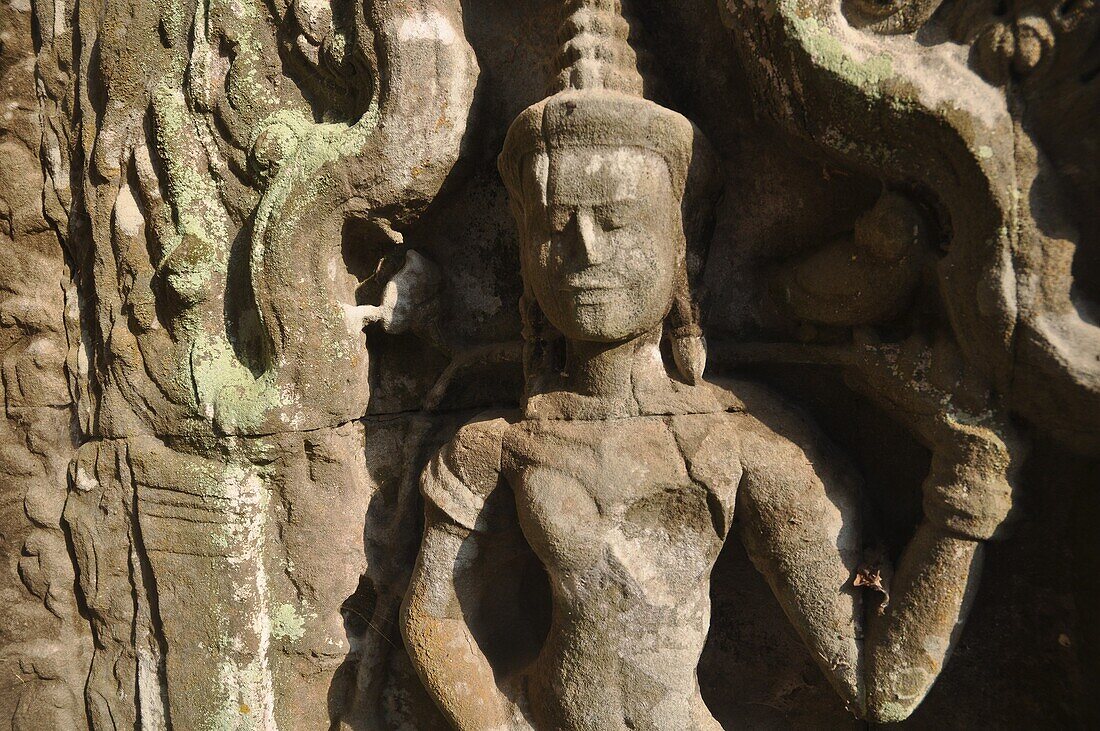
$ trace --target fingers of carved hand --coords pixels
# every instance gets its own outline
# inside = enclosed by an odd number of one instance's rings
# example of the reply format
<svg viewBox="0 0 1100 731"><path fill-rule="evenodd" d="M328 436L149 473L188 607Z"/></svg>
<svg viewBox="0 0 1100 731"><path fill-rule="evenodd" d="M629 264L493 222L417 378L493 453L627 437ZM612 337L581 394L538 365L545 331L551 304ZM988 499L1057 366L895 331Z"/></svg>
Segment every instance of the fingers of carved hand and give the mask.
<svg viewBox="0 0 1100 731"><path fill-rule="evenodd" d="M1003 476L961 481L938 481L931 477L926 481L924 491L924 512L928 520L951 533L976 541L989 540L1003 535L1003 529L1013 512L1014 505L1012 485Z"/></svg>
<svg viewBox="0 0 1100 731"><path fill-rule="evenodd" d="M387 333L398 334L408 330L436 315L435 302L442 287L442 276L437 266L414 250L407 250L405 266L384 286L381 305L343 305L350 332L356 332L375 322L380 322Z"/></svg>
<svg viewBox="0 0 1100 731"><path fill-rule="evenodd" d="M386 331L390 333L398 333L406 331L432 315L431 301L437 297L442 287L443 277L437 266L414 250L407 250L405 265L387 284L383 291L383 297L380 309L383 313L382 321Z"/></svg>

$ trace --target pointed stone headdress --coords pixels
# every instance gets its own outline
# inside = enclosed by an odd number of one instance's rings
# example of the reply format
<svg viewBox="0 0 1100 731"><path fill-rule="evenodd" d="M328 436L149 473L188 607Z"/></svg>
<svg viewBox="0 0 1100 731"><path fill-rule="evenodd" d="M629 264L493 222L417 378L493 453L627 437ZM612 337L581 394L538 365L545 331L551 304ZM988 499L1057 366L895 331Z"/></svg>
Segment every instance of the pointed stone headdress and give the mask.
<svg viewBox="0 0 1100 731"><path fill-rule="evenodd" d="M622 0L567 0L563 8L562 45L558 58L559 71L552 80L549 97L525 109L512 124L497 163L517 214L524 215L523 172L537 157L568 147L633 147L649 150L665 160L676 196L684 203L686 227L693 227L699 216L689 209L696 201L685 194L690 187L714 189L714 160L702 132L684 116L643 97L645 83L638 69L637 54L628 41L630 27L622 12ZM695 305L689 291L686 263L679 273L674 302L666 324L678 370L691 384L700 381L705 364L705 347ZM528 321L528 331L540 329Z"/></svg>
<svg viewBox="0 0 1100 731"><path fill-rule="evenodd" d="M638 70L636 53L628 44L629 25L621 13L621 0L569 0L565 5L562 33L565 40L558 56L559 72L552 81L549 97L526 109L512 124L499 160L499 168L507 186L514 195L520 193L522 166L531 155L569 147L640 147L660 155L667 162L675 191L682 198L698 130L684 116L642 97L644 82Z"/></svg>

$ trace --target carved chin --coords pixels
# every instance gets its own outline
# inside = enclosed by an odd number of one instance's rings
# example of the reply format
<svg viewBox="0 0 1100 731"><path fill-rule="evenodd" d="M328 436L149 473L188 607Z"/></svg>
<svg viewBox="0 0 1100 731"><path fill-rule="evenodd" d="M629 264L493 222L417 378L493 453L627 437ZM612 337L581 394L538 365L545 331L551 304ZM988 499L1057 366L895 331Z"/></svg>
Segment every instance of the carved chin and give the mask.
<svg viewBox="0 0 1100 731"><path fill-rule="evenodd" d="M638 310L637 304L621 293L608 294L601 292L585 297L575 297L563 307L562 321L555 324L564 335L571 338L596 342L614 342L628 339L649 331L659 324L661 317L648 317Z"/></svg>

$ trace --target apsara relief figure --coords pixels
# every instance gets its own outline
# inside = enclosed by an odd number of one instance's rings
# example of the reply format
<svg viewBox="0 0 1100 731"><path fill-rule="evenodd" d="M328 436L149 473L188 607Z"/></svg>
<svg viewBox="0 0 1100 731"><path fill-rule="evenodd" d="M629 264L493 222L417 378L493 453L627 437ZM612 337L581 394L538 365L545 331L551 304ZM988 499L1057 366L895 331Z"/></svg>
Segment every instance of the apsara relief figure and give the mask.
<svg viewBox="0 0 1100 731"><path fill-rule="evenodd" d="M969 606L984 542L996 532L1011 508L1008 453L1000 440L964 436L936 451L926 485L926 515L894 569L867 569L858 481L816 428L762 387L749 383L703 381L704 346L690 300L685 227L709 162L701 132L681 115L646 99L617 2L588 0L567 6L562 70L553 95L523 112L511 127L499 162L517 219L525 297L527 399L522 414L484 417L465 426L429 465L421 479L427 514L422 547L403 611L404 641L430 694L454 726L463 729L720 729L702 699L696 672L710 623L709 575L725 541L737 533L825 674L855 714L876 721L902 720L921 702L945 662ZM544 597L550 616L540 624L538 606ZM862 596L868 583L889 593Z"/></svg>

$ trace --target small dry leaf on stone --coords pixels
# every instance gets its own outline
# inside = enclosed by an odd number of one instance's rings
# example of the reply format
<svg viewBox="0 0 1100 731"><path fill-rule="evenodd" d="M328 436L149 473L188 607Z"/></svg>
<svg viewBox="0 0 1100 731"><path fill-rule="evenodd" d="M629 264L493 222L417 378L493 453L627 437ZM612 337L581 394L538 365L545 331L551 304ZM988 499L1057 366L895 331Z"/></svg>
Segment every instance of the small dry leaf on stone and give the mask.
<svg viewBox="0 0 1100 731"><path fill-rule="evenodd" d="M859 568L853 580L854 587L868 588L884 595L877 610L880 615L884 613L890 601L889 589L883 575L881 566L874 564L867 564Z"/></svg>

